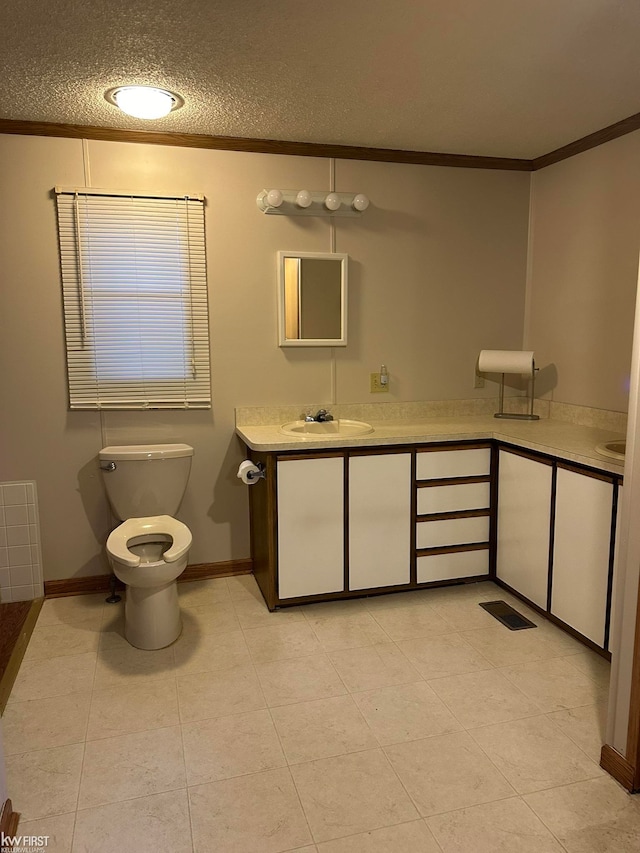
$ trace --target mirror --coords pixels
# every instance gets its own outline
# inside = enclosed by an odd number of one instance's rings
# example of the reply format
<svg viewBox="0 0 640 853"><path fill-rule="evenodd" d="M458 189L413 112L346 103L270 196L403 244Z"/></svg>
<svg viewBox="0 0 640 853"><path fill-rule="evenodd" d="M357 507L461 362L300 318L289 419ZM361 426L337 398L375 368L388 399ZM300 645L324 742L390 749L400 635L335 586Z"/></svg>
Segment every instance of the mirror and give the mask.
<svg viewBox="0 0 640 853"><path fill-rule="evenodd" d="M334 254L289 252L278 252L279 332L279 346L345 346L347 342L347 268L348 254Z"/></svg>

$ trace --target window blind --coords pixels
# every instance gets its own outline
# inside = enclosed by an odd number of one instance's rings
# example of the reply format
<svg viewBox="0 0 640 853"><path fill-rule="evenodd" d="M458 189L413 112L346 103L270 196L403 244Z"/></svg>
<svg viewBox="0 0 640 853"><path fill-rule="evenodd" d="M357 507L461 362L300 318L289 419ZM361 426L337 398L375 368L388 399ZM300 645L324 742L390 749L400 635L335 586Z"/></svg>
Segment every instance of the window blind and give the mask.
<svg viewBox="0 0 640 853"><path fill-rule="evenodd" d="M70 409L211 408L207 287L203 198L188 197L176 198L141 196L90 190L56 189L69 388Z"/></svg>

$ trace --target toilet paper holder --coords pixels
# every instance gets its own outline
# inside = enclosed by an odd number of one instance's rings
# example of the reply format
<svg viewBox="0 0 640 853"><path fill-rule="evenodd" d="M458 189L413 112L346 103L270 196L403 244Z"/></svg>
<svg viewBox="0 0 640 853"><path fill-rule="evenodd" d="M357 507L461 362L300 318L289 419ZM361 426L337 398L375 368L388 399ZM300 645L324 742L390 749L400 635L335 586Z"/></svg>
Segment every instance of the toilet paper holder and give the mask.
<svg viewBox="0 0 640 853"><path fill-rule="evenodd" d="M254 463L258 469L258 471L247 471L247 478L252 481L258 480L259 478L266 479L266 470L264 464L261 462Z"/></svg>

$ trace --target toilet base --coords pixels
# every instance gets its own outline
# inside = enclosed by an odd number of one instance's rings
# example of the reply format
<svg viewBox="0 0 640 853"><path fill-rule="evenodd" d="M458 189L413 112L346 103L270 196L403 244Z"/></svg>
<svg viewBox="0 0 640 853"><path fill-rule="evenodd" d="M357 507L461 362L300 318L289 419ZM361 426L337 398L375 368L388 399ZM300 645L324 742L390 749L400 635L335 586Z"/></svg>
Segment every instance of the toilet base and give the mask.
<svg viewBox="0 0 640 853"><path fill-rule="evenodd" d="M131 645L144 650L156 650L170 645L180 636L182 625L177 590L177 584L174 580L161 587L139 587L127 586L125 605L125 637Z"/></svg>

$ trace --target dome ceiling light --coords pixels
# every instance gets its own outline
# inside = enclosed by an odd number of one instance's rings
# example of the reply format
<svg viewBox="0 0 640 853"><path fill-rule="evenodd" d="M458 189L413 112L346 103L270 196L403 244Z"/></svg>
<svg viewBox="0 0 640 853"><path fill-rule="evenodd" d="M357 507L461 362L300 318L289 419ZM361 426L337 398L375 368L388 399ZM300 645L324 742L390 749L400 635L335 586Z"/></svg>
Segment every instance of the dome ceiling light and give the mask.
<svg viewBox="0 0 640 853"><path fill-rule="evenodd" d="M105 99L110 103L116 106L128 115L143 119L156 119L166 116L172 111L178 109L184 105L184 99L176 94L159 88L146 86L122 86L108 90L105 94Z"/></svg>

